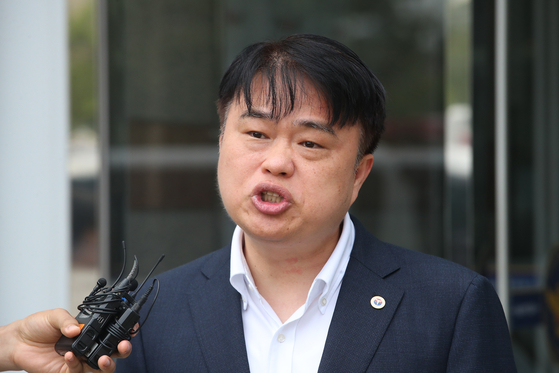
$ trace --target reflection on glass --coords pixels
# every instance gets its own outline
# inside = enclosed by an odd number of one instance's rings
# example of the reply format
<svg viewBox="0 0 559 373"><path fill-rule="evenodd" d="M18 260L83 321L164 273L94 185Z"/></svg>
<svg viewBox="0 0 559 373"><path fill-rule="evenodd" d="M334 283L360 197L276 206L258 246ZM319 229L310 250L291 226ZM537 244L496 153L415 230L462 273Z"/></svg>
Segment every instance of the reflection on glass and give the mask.
<svg viewBox="0 0 559 373"><path fill-rule="evenodd" d="M69 163L68 168L71 181L72 206L72 257L71 288L71 310L75 310L78 304L82 302L84 295L89 293L99 277L99 259L97 209L97 187L99 171L99 160L97 128L96 55L96 19L95 2L88 0L68 0L69 29L71 111L71 129L69 149Z"/></svg>
<svg viewBox="0 0 559 373"><path fill-rule="evenodd" d="M119 242L125 238L130 247L147 262L155 261L162 251L174 259L163 262L159 270L170 268L219 248L230 241L233 224L224 212L215 187L218 123L213 104L221 75L234 56L243 48L253 42L302 32L323 34L343 42L356 51L383 82L388 92L388 128L377 154L372 174L351 211L380 238L417 250L442 255L443 134L442 93L443 1L410 0L330 2L307 1L223 2L163 0L159 1L108 2L109 37L111 206L111 266L114 275L121 268Z"/></svg>
<svg viewBox="0 0 559 373"><path fill-rule="evenodd" d="M557 243L559 239L559 214L557 173L559 169L559 157L556 150L559 139L557 107L559 80L559 31L558 25L559 9L555 1L509 1L508 23L513 26L508 29L509 46L508 67L509 71L508 106L509 153L510 287L510 325L516 362L520 373L543 373L559 371L559 356L557 346L557 331L554 320L559 316L556 299L557 280ZM476 266L491 278L494 272L494 207L493 156L494 130L492 101L486 92L493 92L493 77L492 42L494 8L486 2L476 1L474 5L475 28L474 33L475 64L474 89L474 182Z"/></svg>

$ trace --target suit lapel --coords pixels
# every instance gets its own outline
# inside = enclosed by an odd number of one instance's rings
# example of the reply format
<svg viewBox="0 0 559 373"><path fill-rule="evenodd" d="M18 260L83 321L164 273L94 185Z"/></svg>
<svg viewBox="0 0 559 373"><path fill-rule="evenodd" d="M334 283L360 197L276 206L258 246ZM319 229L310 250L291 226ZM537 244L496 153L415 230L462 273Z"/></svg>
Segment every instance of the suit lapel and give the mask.
<svg viewBox="0 0 559 373"><path fill-rule="evenodd" d="M207 278L202 284L189 292L188 299L195 327L209 372L249 372L249 367L244 337L241 311L240 294L229 284L229 259L216 270L210 269L203 270Z"/></svg>
<svg viewBox="0 0 559 373"><path fill-rule="evenodd" d="M360 373L366 371L394 315L403 296L404 291L391 285L384 279L399 268L398 260L382 249L382 243L366 232L362 226L354 220L356 231L356 238L351 258L344 277L325 345L321 362L319 368L319 373L350 372ZM373 296L382 296L385 301L385 306L380 309L373 308L370 302Z"/></svg>

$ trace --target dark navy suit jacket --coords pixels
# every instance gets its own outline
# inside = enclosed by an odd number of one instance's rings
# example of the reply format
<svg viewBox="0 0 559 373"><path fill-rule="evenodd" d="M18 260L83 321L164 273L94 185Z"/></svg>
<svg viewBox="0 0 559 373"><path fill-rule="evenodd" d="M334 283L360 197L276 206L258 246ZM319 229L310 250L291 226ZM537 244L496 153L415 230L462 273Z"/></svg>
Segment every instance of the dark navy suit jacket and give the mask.
<svg viewBox="0 0 559 373"><path fill-rule="evenodd" d="M329 330L319 369L320 373L401 372L492 372L516 372L508 330L500 302L491 284L482 276L449 261L387 244L375 238L355 218L356 238ZM132 339L133 351L130 357L117 362L117 372L141 373L146 372L185 372L240 373L249 372L242 322L240 294L229 284L230 268L230 248L226 247L190 263L160 275L161 291L149 318L138 335ZM387 303L383 309L374 309L369 301L376 295L382 296Z"/></svg>

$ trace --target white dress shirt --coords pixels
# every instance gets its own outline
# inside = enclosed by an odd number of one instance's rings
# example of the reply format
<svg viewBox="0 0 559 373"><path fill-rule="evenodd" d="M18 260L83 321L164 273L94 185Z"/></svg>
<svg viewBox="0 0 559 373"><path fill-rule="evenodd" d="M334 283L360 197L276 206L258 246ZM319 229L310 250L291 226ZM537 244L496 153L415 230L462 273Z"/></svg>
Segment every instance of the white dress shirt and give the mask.
<svg viewBox="0 0 559 373"><path fill-rule="evenodd" d="M233 287L241 294L243 310L242 314L244 333L250 369L251 373L308 373L317 372L342 281L349 259L355 236L355 229L348 213L344 218L342 232L336 247L327 262L314 280L309 291L306 302L283 324L272 308L257 290L243 253L243 231L237 226L234 232L231 247L231 262L230 281Z"/></svg>

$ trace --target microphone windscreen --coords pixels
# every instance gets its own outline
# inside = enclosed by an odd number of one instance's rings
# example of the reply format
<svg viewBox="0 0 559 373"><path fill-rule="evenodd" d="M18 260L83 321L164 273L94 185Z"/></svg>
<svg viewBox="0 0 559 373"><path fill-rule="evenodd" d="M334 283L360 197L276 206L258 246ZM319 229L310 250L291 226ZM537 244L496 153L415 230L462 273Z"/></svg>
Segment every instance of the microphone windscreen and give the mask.
<svg viewBox="0 0 559 373"><path fill-rule="evenodd" d="M97 282L98 287L101 288L105 286L106 286L107 282L108 281L104 278L100 278Z"/></svg>
<svg viewBox="0 0 559 373"><path fill-rule="evenodd" d="M133 291L137 288L138 284L137 280L136 279L132 279L131 282L130 286L130 290L128 291Z"/></svg>

